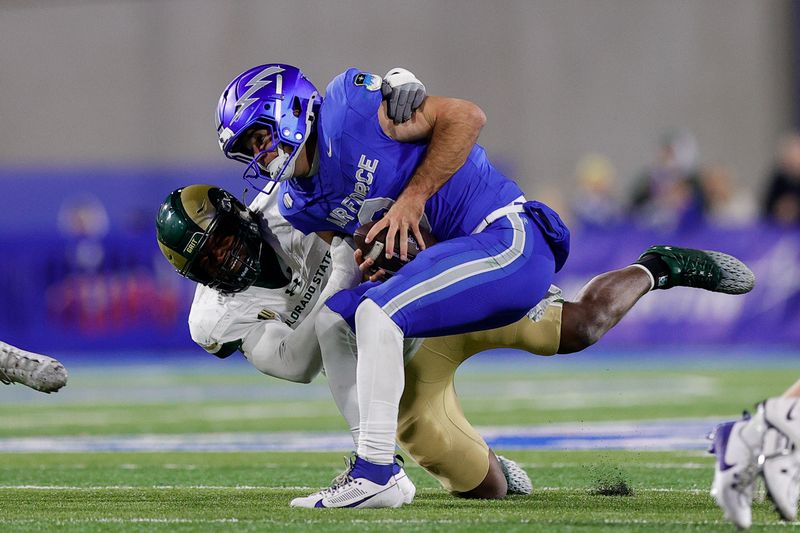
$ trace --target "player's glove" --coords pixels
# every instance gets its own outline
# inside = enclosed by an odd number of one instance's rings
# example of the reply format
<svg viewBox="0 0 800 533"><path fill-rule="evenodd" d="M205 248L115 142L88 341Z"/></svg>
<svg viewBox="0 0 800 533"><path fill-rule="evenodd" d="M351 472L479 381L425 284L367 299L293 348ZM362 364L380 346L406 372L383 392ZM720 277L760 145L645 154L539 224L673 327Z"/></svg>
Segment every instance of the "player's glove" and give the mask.
<svg viewBox="0 0 800 533"><path fill-rule="evenodd" d="M397 124L402 123L410 119L412 114L422 103L426 95L425 86L408 70L401 68L392 68L383 78L381 89L383 97L387 102L387 115Z"/></svg>

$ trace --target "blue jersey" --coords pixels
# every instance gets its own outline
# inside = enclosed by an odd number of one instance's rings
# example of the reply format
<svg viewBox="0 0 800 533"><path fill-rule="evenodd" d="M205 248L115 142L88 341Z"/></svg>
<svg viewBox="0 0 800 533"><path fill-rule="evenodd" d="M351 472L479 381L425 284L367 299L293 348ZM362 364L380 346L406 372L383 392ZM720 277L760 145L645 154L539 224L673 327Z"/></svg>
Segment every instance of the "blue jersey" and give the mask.
<svg viewBox="0 0 800 533"><path fill-rule="evenodd" d="M314 176L287 180L280 184L280 212L291 224L305 233L320 231L333 231L351 234L361 225L380 217L400 194L425 155L428 142L406 143L393 140L384 133L379 123L378 112L382 99L379 77L351 68L334 79L327 88L319 113L317 147L319 154L319 172ZM462 167L426 203L422 225L427 226L438 240L447 240L471 234L483 219L494 210L509 204L523 195L520 187L493 167L481 146L476 144Z"/></svg>

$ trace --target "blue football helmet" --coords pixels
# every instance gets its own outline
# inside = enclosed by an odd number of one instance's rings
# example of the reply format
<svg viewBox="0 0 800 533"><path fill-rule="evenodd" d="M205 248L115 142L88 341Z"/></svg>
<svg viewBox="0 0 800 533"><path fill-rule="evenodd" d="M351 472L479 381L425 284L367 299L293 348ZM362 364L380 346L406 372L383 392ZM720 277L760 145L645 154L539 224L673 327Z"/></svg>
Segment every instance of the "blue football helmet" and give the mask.
<svg viewBox="0 0 800 533"><path fill-rule="evenodd" d="M321 100L317 90L298 68L290 65L274 63L254 67L237 76L224 90L219 101L215 118L220 147L226 157L248 164L244 177L249 181L261 178L273 183L271 189L279 182L292 177L297 156L309 137ZM271 140L266 148L254 155L243 143L250 130L265 128ZM266 153L276 150L279 155L265 167L258 162ZM285 150L282 144L292 146L291 152Z"/></svg>

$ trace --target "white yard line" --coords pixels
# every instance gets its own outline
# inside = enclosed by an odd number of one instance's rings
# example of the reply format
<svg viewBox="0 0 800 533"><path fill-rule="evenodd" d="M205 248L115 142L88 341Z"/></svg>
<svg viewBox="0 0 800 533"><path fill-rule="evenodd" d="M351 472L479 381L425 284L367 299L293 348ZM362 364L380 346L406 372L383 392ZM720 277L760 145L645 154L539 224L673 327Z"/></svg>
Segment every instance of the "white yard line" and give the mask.
<svg viewBox="0 0 800 533"><path fill-rule="evenodd" d="M118 490L175 490L179 489L194 490L215 490L274 491L297 490L314 490L314 487L304 486L288 486L284 487L266 486L244 486L240 485L226 486L202 485L161 485L139 486L128 485L98 486L31 485L0 485L0 490L26 490L37 491L41 490L74 491L95 491Z"/></svg>
<svg viewBox="0 0 800 533"><path fill-rule="evenodd" d="M179 490L231 490L254 491L270 491L277 492L293 490L303 491L316 489L315 487L305 486L287 486L283 487L269 486L251 486L233 485L229 486L209 485L115 485L111 486L105 485L98 486L32 485L0 485L0 490L63 491L91 492L96 491L162 490L166 491ZM650 488L637 488L635 492L646 493L670 493L707 494L708 490L702 489ZM579 488L536 486L533 491L548 492L585 493L587 489ZM417 493L442 493L440 488L418 488Z"/></svg>

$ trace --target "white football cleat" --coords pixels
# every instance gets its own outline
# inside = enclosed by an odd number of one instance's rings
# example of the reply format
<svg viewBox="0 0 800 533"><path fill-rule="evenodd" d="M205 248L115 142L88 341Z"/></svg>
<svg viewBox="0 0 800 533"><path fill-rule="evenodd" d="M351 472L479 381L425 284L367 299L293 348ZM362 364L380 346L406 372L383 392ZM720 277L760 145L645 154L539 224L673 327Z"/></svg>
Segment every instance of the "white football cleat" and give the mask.
<svg viewBox="0 0 800 533"><path fill-rule="evenodd" d="M385 481L379 480L381 467L390 465L375 465L361 458L356 456L349 470L338 476L330 487L304 497L292 499L290 507L315 508L394 508L401 507L405 502L406 496L401 489L394 473L390 473Z"/></svg>
<svg viewBox="0 0 800 533"><path fill-rule="evenodd" d="M526 472L517 463L502 456L497 455L497 458L507 482L507 494L530 495L533 489L531 480Z"/></svg>
<svg viewBox="0 0 800 533"><path fill-rule="evenodd" d="M394 472L394 476L404 498L404 504L408 504L412 503L416 492L416 488L410 478L406 473L404 469L404 459L399 455L395 455Z"/></svg>
<svg viewBox="0 0 800 533"><path fill-rule="evenodd" d="M770 427L765 436L762 454L762 471L768 496L775 506L777 511L784 520L793 521L797 520L797 508L800 495L800 442L800 401L796 398L773 398L764 402L765 418Z"/></svg>
<svg viewBox="0 0 800 533"><path fill-rule="evenodd" d="M400 454L395 455L393 472L398 485L404 496L404 504L408 504L412 503L416 492L416 488L410 478L406 473L404 469L404 460ZM344 470L332 480L331 487L339 486L347 481L347 478L355 460L356 454L354 451L348 456L343 457L346 466Z"/></svg>
<svg viewBox="0 0 800 533"><path fill-rule="evenodd" d="M759 458L761 454L763 437L766 430L762 408L759 405L758 412L752 418L718 425L713 435L712 453L716 454L715 473L711 493L719 507L724 511L724 517L740 528L749 528L752 522L752 504L754 485L760 471Z"/></svg>
<svg viewBox="0 0 800 533"><path fill-rule="evenodd" d="M797 508L800 495L800 453L785 435L774 428L770 428L765 435L762 459L763 460L762 471L768 496L783 520L795 521L797 517Z"/></svg>
<svg viewBox="0 0 800 533"><path fill-rule="evenodd" d="M68 373L64 366L54 358L20 349L0 341L0 382L7 384L20 383L39 391L47 393L55 392L67 384Z"/></svg>

